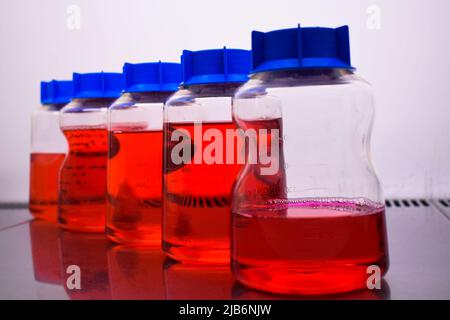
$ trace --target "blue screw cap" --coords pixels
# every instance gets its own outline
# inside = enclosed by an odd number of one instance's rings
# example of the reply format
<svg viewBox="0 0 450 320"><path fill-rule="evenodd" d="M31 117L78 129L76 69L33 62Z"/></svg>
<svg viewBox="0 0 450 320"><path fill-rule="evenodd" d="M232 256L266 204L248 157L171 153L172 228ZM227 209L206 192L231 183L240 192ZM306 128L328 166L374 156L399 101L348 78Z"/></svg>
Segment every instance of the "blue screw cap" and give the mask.
<svg viewBox="0 0 450 320"><path fill-rule="evenodd" d="M251 68L251 53L249 50L237 49L228 49L225 47L222 49L215 49L195 51L184 50L181 58L182 62L183 76L183 85L220 83L242 83L248 80L248 74Z"/></svg>
<svg viewBox="0 0 450 320"><path fill-rule="evenodd" d="M339 68L352 69L350 56L349 30L348 26L343 26L335 29L318 27L308 28L302 28L299 24L297 28L278 30L265 33L256 31L252 31L252 43L253 73L275 70L300 69Z"/></svg>
<svg viewBox="0 0 450 320"><path fill-rule="evenodd" d="M42 81L40 85L41 102L43 105L58 104L65 104L69 103L72 97L73 85L71 80L66 81L52 80L53 81L46 82Z"/></svg>
<svg viewBox="0 0 450 320"><path fill-rule="evenodd" d="M73 75L73 98L118 98L123 90L123 77L121 73L111 73L101 72L99 73L87 73L83 74L75 73Z"/></svg>
<svg viewBox="0 0 450 320"><path fill-rule="evenodd" d="M148 63L141 63L137 64L125 63L123 68L123 72L125 83L124 92L173 92L177 90L181 80L181 64L177 63L169 63L158 61L160 62Z"/></svg>

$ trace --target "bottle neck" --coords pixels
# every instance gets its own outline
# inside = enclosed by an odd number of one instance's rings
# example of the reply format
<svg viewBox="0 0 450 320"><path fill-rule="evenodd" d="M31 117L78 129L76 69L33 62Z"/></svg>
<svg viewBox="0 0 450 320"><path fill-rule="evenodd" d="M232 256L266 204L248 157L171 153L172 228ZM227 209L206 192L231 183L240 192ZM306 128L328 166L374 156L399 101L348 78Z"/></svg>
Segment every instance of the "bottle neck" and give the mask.
<svg viewBox="0 0 450 320"><path fill-rule="evenodd" d="M101 108L108 107L118 98L76 98L71 101L71 104L77 104L83 107L96 108Z"/></svg>
<svg viewBox="0 0 450 320"><path fill-rule="evenodd" d="M133 100L138 101L142 103L163 103L175 92L169 91L162 91L160 92L126 92L122 95L125 95L130 96Z"/></svg>
<svg viewBox="0 0 450 320"><path fill-rule="evenodd" d="M220 97L227 96L232 97L237 89L243 84L239 82L240 83L219 83L201 84L183 85L182 88L190 91L198 96L207 97L222 96Z"/></svg>
<svg viewBox="0 0 450 320"><path fill-rule="evenodd" d="M314 85L330 85L345 84L359 78L354 73L354 71L349 69L334 69L330 68L328 69L303 69L281 70L256 73L250 76L251 81L270 83L274 86L291 86Z"/></svg>
<svg viewBox="0 0 450 320"><path fill-rule="evenodd" d="M251 75L251 79L256 79L265 78L269 76L272 77L318 77L339 78L344 76L353 75L354 71L352 69L332 68L325 68L317 69L296 69L280 70L261 72L256 73Z"/></svg>
<svg viewBox="0 0 450 320"><path fill-rule="evenodd" d="M66 104L59 103L57 104L48 104L42 105L42 109L48 111L58 111L62 109Z"/></svg>

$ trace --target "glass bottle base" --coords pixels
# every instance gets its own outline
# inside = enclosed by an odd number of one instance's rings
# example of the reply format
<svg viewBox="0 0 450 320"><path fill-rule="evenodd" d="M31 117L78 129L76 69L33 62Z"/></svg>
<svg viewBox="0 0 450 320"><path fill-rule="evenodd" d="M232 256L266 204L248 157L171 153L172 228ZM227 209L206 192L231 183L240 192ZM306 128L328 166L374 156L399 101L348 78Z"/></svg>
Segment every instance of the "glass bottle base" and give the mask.
<svg viewBox="0 0 450 320"><path fill-rule="evenodd" d="M161 237L160 226L156 226L152 228L150 227L145 228L145 230L133 230L127 231L115 229L116 228L106 227L106 233L108 238L112 241L119 244L133 245L153 247L157 247L160 248L161 244Z"/></svg>
<svg viewBox="0 0 450 320"><path fill-rule="evenodd" d="M230 259L229 240L224 241L196 242L187 241L184 243L175 243L167 241L163 241L163 250L167 256L177 261L195 264L204 264L225 265L230 263Z"/></svg>
<svg viewBox="0 0 450 320"><path fill-rule="evenodd" d="M233 244L232 269L237 279L243 284L256 289L277 293L308 295L343 293L368 287L368 281L381 281L381 277L387 270L389 265L384 206L376 204L364 199L345 199L325 198L292 200L247 211L233 213Z"/></svg>
<svg viewBox="0 0 450 320"><path fill-rule="evenodd" d="M58 210L56 202L55 204L44 205L30 204L29 205L29 210L32 216L36 219L40 220L44 220L52 222L56 222L57 220L57 212Z"/></svg>
<svg viewBox="0 0 450 320"><path fill-rule="evenodd" d="M351 263L343 261L321 266L304 264L305 265L287 266L261 266L242 264L237 261L232 262L234 276L239 282L248 287L262 291L280 294L299 295L317 295L334 294L355 291L360 289L367 288L367 282L371 273L368 273L368 266L373 264L363 264ZM383 265L383 261L375 261L373 265ZM386 274L386 269L381 269L381 275Z"/></svg>

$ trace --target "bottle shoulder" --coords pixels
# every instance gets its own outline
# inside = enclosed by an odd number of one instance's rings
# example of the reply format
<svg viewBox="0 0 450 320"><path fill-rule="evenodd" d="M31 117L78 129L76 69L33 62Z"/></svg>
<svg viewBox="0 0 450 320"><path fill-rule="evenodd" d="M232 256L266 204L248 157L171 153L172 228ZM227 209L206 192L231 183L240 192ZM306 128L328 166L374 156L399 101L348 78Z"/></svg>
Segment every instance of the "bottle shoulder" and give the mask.
<svg viewBox="0 0 450 320"><path fill-rule="evenodd" d="M332 69L330 70L298 70L278 71L266 72L252 75L249 81L248 81L236 91L234 99L247 99L270 94L271 91L280 91L284 89L297 90L301 93L305 90L316 88L320 88L325 91L326 90L341 88L365 91L370 95L372 91L371 84L351 71L338 69Z"/></svg>
<svg viewBox="0 0 450 320"><path fill-rule="evenodd" d="M131 93L129 92L124 93L115 101L113 103L109 109L112 110L124 110L135 107L140 107L151 106L155 105L158 106L162 106L167 99L172 95L172 92L135 92Z"/></svg>
<svg viewBox="0 0 450 320"><path fill-rule="evenodd" d="M53 104L51 105L42 105L32 111L31 116L32 119L40 119L58 117L61 109L65 106L63 105L59 105Z"/></svg>
<svg viewBox="0 0 450 320"><path fill-rule="evenodd" d="M100 99L74 99L60 110L63 113L70 113L91 112L105 112L109 106L113 103L115 99L109 98L104 98Z"/></svg>
<svg viewBox="0 0 450 320"><path fill-rule="evenodd" d="M204 101L210 101L216 99L216 100L231 99L238 88L240 87L241 83L228 83L224 84L193 85L188 87L182 87L176 92L166 101L165 106L169 107L184 106L192 105L196 104L200 104Z"/></svg>
<svg viewBox="0 0 450 320"><path fill-rule="evenodd" d="M65 108L65 104L50 104L46 105L41 105L37 107L34 111L36 113L55 112L59 112L64 106Z"/></svg>

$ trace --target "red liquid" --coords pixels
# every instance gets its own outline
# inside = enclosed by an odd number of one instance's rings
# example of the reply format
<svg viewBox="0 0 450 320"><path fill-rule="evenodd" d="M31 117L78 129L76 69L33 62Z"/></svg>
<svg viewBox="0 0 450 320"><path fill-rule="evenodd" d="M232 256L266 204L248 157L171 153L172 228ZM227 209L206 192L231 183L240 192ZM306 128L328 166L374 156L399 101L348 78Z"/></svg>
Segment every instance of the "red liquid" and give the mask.
<svg viewBox="0 0 450 320"><path fill-rule="evenodd" d="M107 151L107 130L103 128L86 129L82 128L76 129L64 129L63 131L69 145L69 152L62 167L60 175L59 212L58 220L62 227L69 230L85 232L104 232L105 228L106 202L106 173Z"/></svg>
<svg viewBox="0 0 450 320"><path fill-rule="evenodd" d="M164 256L160 248L119 246L115 246L109 250L108 255L109 275L112 299L116 300L163 300L166 298L165 294L163 276L163 266Z"/></svg>
<svg viewBox="0 0 450 320"><path fill-rule="evenodd" d="M246 153L245 157L246 161L238 180L236 182L233 192L233 206L239 208L253 208L272 199L287 199L287 193L283 143L282 118L275 118L277 119L248 121L239 123L240 128L248 132L253 131L256 133L255 138L244 140ZM261 164L260 154L262 145L266 149L265 153L270 157L270 163L266 164ZM249 150L255 150L256 155L249 157ZM278 150L272 150L272 141L278 146ZM273 141L276 137L276 129L278 132L278 141ZM274 168L269 172L264 172L263 169Z"/></svg>
<svg viewBox="0 0 450 320"><path fill-rule="evenodd" d="M233 164L226 164L225 138L223 140L223 164L206 164L203 160L201 164L194 163L178 166L173 165L170 158L171 150L169 146L173 145L171 135L175 129L184 129L189 131L191 139L194 139L194 123L186 124L171 124L166 130L165 183L163 225L163 247L166 254L179 261L214 263L229 263L230 218L231 214L230 207L232 186L241 167L235 160ZM202 132L212 128L219 129L224 138L227 129L235 129L235 125L231 123L208 123L202 125ZM210 143L203 141L203 149L194 146L193 158L198 153L202 152Z"/></svg>
<svg viewBox="0 0 450 320"><path fill-rule="evenodd" d="M60 234L59 242L62 265L61 269L63 281L62 283L66 292L71 300L107 300L111 299L108 270L107 251L110 243L104 235L89 233L82 233L63 231ZM69 266L77 265L80 269L80 289L68 287L68 283L73 284L74 271L67 273Z"/></svg>
<svg viewBox="0 0 450 320"><path fill-rule="evenodd" d="M32 153L30 159L30 190L29 209L35 218L53 221L57 221L58 201L58 181L60 168L65 156L64 154L54 153Z"/></svg>
<svg viewBox="0 0 450 320"><path fill-rule="evenodd" d="M344 202L327 202L324 198L303 202L280 204L263 207L245 212L237 212L233 213L232 248L232 266L234 274L240 282L250 287L275 293L296 294L326 294L350 291L366 287L368 278L367 267L373 265L379 266L383 275L388 269L388 258L384 207L372 205L368 203Z"/></svg>
<svg viewBox="0 0 450 320"><path fill-rule="evenodd" d="M33 267L35 280L46 283L57 284L62 284L61 273L61 263L60 250L58 240L60 230L56 224L48 221L36 220L30 221L30 233Z"/></svg>
<svg viewBox="0 0 450 320"><path fill-rule="evenodd" d="M163 131L114 131L110 133L111 137L108 166L108 200L107 233L109 238L119 243L139 243L161 246L162 185Z"/></svg>

